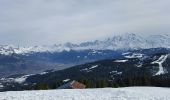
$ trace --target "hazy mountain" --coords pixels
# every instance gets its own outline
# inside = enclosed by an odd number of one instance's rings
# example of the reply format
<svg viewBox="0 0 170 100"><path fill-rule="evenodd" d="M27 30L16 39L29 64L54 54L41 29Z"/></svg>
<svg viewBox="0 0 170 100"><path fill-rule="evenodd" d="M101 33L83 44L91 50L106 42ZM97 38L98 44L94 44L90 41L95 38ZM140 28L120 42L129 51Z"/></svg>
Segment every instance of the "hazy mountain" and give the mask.
<svg viewBox="0 0 170 100"><path fill-rule="evenodd" d="M158 35L143 36L137 35L132 33L130 34L128 33L126 34L114 36L110 38L102 40L97 40L89 42L85 42L78 44L67 43L63 44L57 44L50 46L40 46L24 47L20 47L5 45L0 45L0 54L8 55L11 54L15 53L16 54L24 54L42 52L49 52L53 53L54 52L58 52L74 50L87 50L91 49L96 50L118 50L123 49L127 50L132 49L140 49L155 48L162 47L166 48L170 48L170 36L166 34Z"/></svg>

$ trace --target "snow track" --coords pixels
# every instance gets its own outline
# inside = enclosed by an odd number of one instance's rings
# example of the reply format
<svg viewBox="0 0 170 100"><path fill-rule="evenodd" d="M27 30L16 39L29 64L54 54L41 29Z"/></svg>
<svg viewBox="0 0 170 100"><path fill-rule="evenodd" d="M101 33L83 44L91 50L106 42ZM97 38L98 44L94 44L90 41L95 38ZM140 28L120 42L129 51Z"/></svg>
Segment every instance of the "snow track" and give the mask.
<svg viewBox="0 0 170 100"><path fill-rule="evenodd" d="M129 60L116 60L113 62L119 62L117 63L121 62L124 63L122 62L127 62Z"/></svg>
<svg viewBox="0 0 170 100"><path fill-rule="evenodd" d="M97 89L93 89L75 90L54 90L36 91L25 91L19 92L21 91L15 92L1 92L0 95L0 100L170 100L170 89L168 88L149 87L130 87L126 88L111 88Z"/></svg>

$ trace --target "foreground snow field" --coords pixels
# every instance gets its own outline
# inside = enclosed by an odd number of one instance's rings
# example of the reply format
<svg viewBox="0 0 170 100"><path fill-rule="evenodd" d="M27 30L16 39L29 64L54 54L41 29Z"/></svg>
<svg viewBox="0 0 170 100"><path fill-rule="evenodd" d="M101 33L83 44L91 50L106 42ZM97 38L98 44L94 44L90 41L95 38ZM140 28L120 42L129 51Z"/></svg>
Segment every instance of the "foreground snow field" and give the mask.
<svg viewBox="0 0 170 100"><path fill-rule="evenodd" d="M170 100L170 88L149 87L128 87L126 88L111 88L97 89L93 89L75 90L54 90L36 91L29 91L7 92L1 92L0 95L0 100Z"/></svg>

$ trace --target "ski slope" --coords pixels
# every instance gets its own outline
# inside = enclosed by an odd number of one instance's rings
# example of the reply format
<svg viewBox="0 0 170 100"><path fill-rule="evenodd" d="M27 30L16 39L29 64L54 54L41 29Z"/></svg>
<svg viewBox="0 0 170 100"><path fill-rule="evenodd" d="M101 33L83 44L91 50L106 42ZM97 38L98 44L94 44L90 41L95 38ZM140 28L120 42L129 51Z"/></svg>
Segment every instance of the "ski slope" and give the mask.
<svg viewBox="0 0 170 100"><path fill-rule="evenodd" d="M28 91L22 91L14 92L16 91L8 92L1 92L0 95L0 100L170 100L170 88L149 87L128 87L126 88L113 88L95 89L91 89L73 90L54 90Z"/></svg>
<svg viewBox="0 0 170 100"><path fill-rule="evenodd" d="M168 57L168 55L162 55L159 59L151 63L154 64L155 64L155 63L159 65L159 71L154 75L158 75L165 74L164 69L162 65L166 60Z"/></svg>

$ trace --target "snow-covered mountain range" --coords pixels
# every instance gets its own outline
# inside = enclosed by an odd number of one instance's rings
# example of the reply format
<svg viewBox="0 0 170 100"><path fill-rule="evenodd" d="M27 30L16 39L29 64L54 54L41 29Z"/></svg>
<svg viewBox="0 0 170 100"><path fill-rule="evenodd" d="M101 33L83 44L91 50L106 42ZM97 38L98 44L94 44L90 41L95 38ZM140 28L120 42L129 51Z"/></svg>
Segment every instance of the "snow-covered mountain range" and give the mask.
<svg viewBox="0 0 170 100"><path fill-rule="evenodd" d="M0 45L0 54L7 55L15 53L16 54L23 54L37 52L57 52L75 50L86 50L90 49L99 50L117 50L121 49L125 50L134 49L140 49L155 48L162 47L166 48L170 48L170 35L166 34L156 35L144 36L131 33L125 33L127 34L113 36L113 37L102 40L97 40L89 42L85 42L78 44L67 43L63 44L57 44L49 46L44 45L42 46L23 47L18 46L6 45Z"/></svg>

